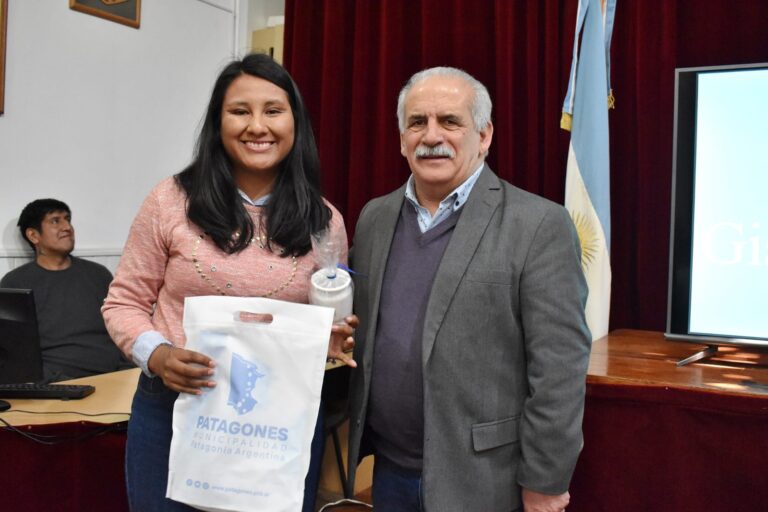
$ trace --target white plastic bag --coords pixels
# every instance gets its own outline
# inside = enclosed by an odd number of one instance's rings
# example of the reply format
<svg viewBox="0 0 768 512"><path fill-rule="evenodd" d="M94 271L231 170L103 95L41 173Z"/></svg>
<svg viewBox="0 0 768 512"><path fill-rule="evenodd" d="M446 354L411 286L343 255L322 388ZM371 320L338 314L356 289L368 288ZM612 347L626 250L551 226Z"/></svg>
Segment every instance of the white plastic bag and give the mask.
<svg viewBox="0 0 768 512"><path fill-rule="evenodd" d="M329 308L258 298L218 297L190 297L185 300L184 325L188 348L206 354L216 361L215 377L216 387L198 396L182 393L176 401L173 416L173 435L170 453L167 497L207 511L299 511L302 505L304 482L309 464L311 443L318 412L333 311Z"/></svg>

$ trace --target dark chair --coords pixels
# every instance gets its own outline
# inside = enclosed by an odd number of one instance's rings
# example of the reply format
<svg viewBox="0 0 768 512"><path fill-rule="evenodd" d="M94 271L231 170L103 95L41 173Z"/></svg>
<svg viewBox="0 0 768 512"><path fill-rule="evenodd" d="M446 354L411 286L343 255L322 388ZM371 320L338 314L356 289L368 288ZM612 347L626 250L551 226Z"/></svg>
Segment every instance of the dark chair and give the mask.
<svg viewBox="0 0 768 512"><path fill-rule="evenodd" d="M347 400L327 400L323 402L325 418L324 427L325 436L331 435L340 480L344 498L348 499L352 498L353 493L349 487L349 483L343 460L338 430L348 418L347 405Z"/></svg>

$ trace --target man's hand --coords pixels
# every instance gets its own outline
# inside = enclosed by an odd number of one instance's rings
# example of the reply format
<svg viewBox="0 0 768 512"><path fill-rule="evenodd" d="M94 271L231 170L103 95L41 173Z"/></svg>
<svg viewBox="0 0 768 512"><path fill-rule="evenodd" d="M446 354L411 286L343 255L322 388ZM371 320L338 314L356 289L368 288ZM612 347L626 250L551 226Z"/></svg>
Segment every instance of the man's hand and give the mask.
<svg viewBox="0 0 768 512"><path fill-rule="evenodd" d="M570 499L569 491L559 495L548 495L539 493L523 488L522 491L522 497L524 512L562 512L569 503Z"/></svg>
<svg viewBox="0 0 768 512"><path fill-rule="evenodd" d="M344 318L344 322L337 323L332 326L331 337L329 342L328 355L328 359L337 359L349 366L354 368L358 365L351 356L346 353L350 351L354 348L355 342L353 336L354 330L359 324L359 318L355 315L351 315Z"/></svg>
<svg viewBox="0 0 768 512"><path fill-rule="evenodd" d="M172 346L168 344L164 344L157 347L152 353L148 362L149 370L162 379L166 387L175 391L200 395L203 387L215 387L215 382L209 379L213 374L214 361L201 353Z"/></svg>

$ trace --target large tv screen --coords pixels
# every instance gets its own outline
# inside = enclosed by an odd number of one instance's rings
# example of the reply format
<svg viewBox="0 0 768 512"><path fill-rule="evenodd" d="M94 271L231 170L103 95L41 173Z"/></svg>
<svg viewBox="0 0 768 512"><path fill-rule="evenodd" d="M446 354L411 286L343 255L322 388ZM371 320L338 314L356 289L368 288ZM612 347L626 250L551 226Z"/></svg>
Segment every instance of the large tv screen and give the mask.
<svg viewBox="0 0 768 512"><path fill-rule="evenodd" d="M746 345L768 347L768 63L749 65L677 69L676 80L672 205L667 337L714 345Z"/></svg>

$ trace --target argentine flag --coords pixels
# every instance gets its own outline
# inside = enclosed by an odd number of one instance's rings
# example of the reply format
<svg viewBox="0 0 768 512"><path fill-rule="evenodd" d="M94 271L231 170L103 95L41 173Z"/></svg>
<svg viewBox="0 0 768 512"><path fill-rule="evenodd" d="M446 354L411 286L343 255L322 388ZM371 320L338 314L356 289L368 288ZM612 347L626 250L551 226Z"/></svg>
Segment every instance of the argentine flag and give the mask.
<svg viewBox="0 0 768 512"><path fill-rule="evenodd" d="M586 310L586 318L594 340L608 334L611 285L610 247L611 236L608 109L613 102L609 81L609 62L610 44L616 0L579 0L575 33L573 58L568 89L563 108L561 127L572 132L568 155L565 194L565 205L571 215L580 239L582 254L582 266L589 288Z"/></svg>

